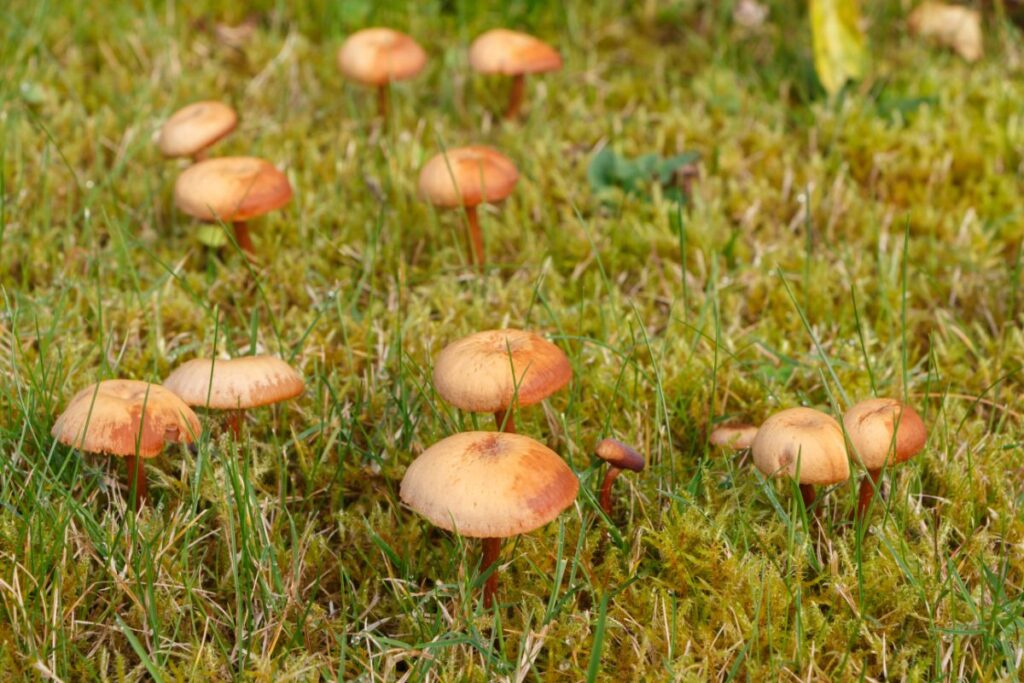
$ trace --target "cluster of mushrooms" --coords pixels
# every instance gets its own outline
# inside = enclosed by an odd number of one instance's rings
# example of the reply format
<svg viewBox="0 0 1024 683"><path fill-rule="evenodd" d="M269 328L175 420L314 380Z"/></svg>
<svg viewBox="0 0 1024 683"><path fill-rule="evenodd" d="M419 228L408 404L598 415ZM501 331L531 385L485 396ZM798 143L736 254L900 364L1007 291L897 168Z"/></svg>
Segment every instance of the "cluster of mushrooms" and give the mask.
<svg viewBox="0 0 1024 683"><path fill-rule="evenodd" d="M518 411L543 401L567 385L574 374L568 358L558 346L532 332L505 328L476 333L447 345L435 360L433 378L435 389L445 401L464 412L493 414L497 431L460 431L430 446L410 464L400 485L400 500L438 527L482 540L483 602L490 607L496 593L501 539L528 533L550 522L575 501L580 486L576 475L560 456L539 441L516 432ZM226 412L225 427L237 440L245 411L298 397L305 390L302 376L286 362L273 356L247 356L233 359L193 359L176 368L160 385L128 379L105 380L77 392L51 430L57 440L80 451L125 457L130 501L138 511L148 492L142 460L156 456L170 443L191 444L203 429L194 408ZM798 483L808 509L815 503L815 486L836 484L849 479L851 458L866 469L856 514L866 516L882 471L922 450L927 432L918 413L893 399L872 399L853 406L844 416L843 426L827 414L807 408L792 408L770 416L761 427L719 427L709 437L713 444L752 452L755 465L767 476L789 476ZM238 115L222 102L208 101L191 104L173 115L160 131L159 148L167 157L190 157L196 162L181 173L175 184L174 201L183 212L203 221L232 225L237 246L254 259L247 221L286 205L293 195L287 176L268 162L254 157L207 158L209 148L236 128ZM467 222L470 260L483 270L486 252L477 207L510 196L519 178L514 162L490 147L471 146L445 150L423 165L419 178L420 197L438 207L463 209ZM392 82L415 77L425 66L427 54L410 36L387 28L370 28L351 35L338 51L338 68L348 79L377 89L379 115L386 117ZM562 63L557 51L530 35L498 28L480 35L470 46L469 60L475 71L513 77L505 118L516 118L523 103L525 74L556 70ZM612 517L612 485L622 471L642 472L646 458L631 447L610 437L597 444L594 454L609 465L598 492L601 511Z"/></svg>
<svg viewBox="0 0 1024 683"><path fill-rule="evenodd" d="M855 404L844 414L842 426L828 414L806 407L786 409L770 416L758 429L748 425L716 428L709 437L711 444L741 450L750 449L756 467L768 477L787 476L797 481L805 507L811 508L816 498L815 486L839 485L849 479L851 458L867 472L861 483L856 514L862 520L869 510L883 470L910 459L922 450L928 436L923 420L914 409L893 398L871 398Z"/></svg>
<svg viewBox="0 0 1024 683"><path fill-rule="evenodd" d="M157 146L166 157L190 157L195 163L179 175L174 190L174 202L183 213L209 223L232 224L236 244L251 260L255 260L255 249L248 228L248 221L285 206L292 198L293 190L285 174L264 160L253 157L206 158L210 147L237 127L238 117L232 107L216 101L202 101L187 106L173 114L161 129ZM477 210L478 205L499 202L513 192L519 174L513 162L496 150L480 145L445 150L425 163L419 178L420 197L437 207L464 209L469 237L469 259L483 269L485 262L484 242ZM338 66L345 78L377 89L380 119L386 118L391 83L415 77L426 65L427 53L409 35L387 28L368 28L352 34L338 50ZM516 119L523 103L526 75L561 69L562 61L558 51L531 35L505 29L493 29L479 36L470 46L469 59L472 69L484 74L498 74L513 78L505 118Z"/></svg>

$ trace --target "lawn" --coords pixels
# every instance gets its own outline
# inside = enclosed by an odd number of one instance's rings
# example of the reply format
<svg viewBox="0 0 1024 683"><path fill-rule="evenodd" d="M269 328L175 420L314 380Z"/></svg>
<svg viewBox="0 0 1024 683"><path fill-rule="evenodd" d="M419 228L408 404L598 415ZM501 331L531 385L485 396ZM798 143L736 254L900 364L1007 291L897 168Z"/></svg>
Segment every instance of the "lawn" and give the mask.
<svg viewBox="0 0 1024 683"><path fill-rule="evenodd" d="M1022 461L1024 164L1024 42L1017 28L987 3L985 57L973 64L907 33L907 1L863 2L870 58L864 77L830 98L816 79L805 3L771 0L768 22L748 29L733 21L731 0L518 2L313 0L306 3L5 1L0 8L0 667L4 680L310 681L1019 680L1024 670L1024 465ZM559 453L580 479L579 497L556 521L502 546L502 584L493 609L482 605L479 543L435 528L399 500L399 485L412 459L445 436L494 422L450 407L432 388L433 360L450 341L500 326L539 331L566 352L574 370L569 387L517 415L518 430ZM278 354L302 372L307 388L298 400L250 412L237 440L208 413L196 449L175 445L147 463L151 498L137 516L126 503L123 463L56 443L49 430L75 391L99 380L120 377L159 382L186 359L256 353ZM821 488L810 511L791 482L760 475L747 452L725 452L707 442L715 424L762 421L781 408L805 405L836 415L870 395L898 397L917 408L929 430L923 453L888 472L865 525L854 522L857 482ZM221 99L237 108L240 126L211 153L262 156L285 172L296 193L286 208L253 221L254 265L233 244L214 250L200 240L199 224L173 207L173 183L188 163L160 157L156 134L173 110L200 99ZM468 260L465 228L457 211L436 210L417 197L418 170L441 149L479 143L499 149L516 163L521 179L507 201L480 210L489 267L481 274ZM347 34L377 24L409 32L429 54L424 73L392 87L387 125L375 120L374 91L343 81L334 56ZM508 80L472 73L466 51L474 36L497 25L527 30L559 48L565 68L529 79L522 120L501 120ZM622 159L699 153L686 187L644 180L629 190L591 185L587 168L602 148ZM647 471L619 476L611 518L597 504L604 466L592 453L602 438L617 437L647 455Z"/></svg>

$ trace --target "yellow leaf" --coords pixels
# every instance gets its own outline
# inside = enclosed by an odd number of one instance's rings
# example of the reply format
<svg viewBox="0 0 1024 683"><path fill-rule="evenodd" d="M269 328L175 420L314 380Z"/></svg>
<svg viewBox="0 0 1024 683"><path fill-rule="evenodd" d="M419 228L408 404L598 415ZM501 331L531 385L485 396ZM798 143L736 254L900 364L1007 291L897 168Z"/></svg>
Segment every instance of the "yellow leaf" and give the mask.
<svg viewBox="0 0 1024 683"><path fill-rule="evenodd" d="M837 93L848 80L855 80L863 76L865 57L865 37L861 29L859 8L857 0L809 0L815 68L822 85L831 96Z"/></svg>
<svg viewBox="0 0 1024 683"><path fill-rule="evenodd" d="M978 11L963 6L946 4L939 2L924 2L913 11L907 19L911 32L926 38L932 39L945 46L953 49L968 62L974 62L983 55L983 45L980 15Z"/></svg>

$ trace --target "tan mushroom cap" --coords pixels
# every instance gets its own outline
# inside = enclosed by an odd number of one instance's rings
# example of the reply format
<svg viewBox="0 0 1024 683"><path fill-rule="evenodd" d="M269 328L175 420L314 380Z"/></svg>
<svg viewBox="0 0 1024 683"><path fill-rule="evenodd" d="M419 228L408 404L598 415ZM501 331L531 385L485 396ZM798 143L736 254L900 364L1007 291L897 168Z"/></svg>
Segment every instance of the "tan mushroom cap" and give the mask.
<svg viewBox="0 0 1024 683"><path fill-rule="evenodd" d="M192 442L201 432L200 422L194 412L177 396L162 386L134 380L106 380L83 389L74 396L53 426L51 434L60 442L86 452L149 458L158 455L168 442Z"/></svg>
<svg viewBox="0 0 1024 683"><path fill-rule="evenodd" d="M579 481L563 460L555 453L540 443L522 435L499 432L466 432L452 435L433 445L413 461L402 480L400 491L401 500L438 527L469 537L500 538L529 532L554 519L575 500Z"/></svg>
<svg viewBox="0 0 1024 683"><path fill-rule="evenodd" d="M613 466L622 469L627 469L637 473L645 468L645 460L643 456L631 447L615 439L608 438L601 441L595 449L595 453L603 460Z"/></svg>
<svg viewBox="0 0 1024 683"><path fill-rule="evenodd" d="M757 427L750 425L723 425L714 429L709 436L709 441L712 445L737 450L742 450L750 448L753 442L754 437L758 431Z"/></svg>
<svg viewBox="0 0 1024 683"><path fill-rule="evenodd" d="M408 35L388 28L369 28L358 31L347 38L337 53L338 68L345 77L366 85L382 85L392 81L409 79L417 75L426 64L427 55L418 43Z"/></svg>
<svg viewBox="0 0 1024 683"><path fill-rule="evenodd" d="M475 206L485 202L496 202L504 199L513 191L518 179L518 171L510 159L494 149L484 146L471 146L447 150L431 158L421 170L419 180L419 193L422 198L434 205L444 207Z"/></svg>
<svg viewBox="0 0 1024 683"><path fill-rule="evenodd" d="M238 119L236 112L229 106L217 101L201 101L189 105L175 112L162 126L158 142L158 147L163 155L169 157L189 157L210 146L230 133L236 127Z"/></svg>
<svg viewBox="0 0 1024 683"><path fill-rule="evenodd" d="M841 482L849 479L849 466L843 433L838 422L829 415L813 409L800 407L784 410L769 417L759 428L751 446L754 462L758 469L767 476L796 476L798 467L800 484L824 485Z"/></svg>
<svg viewBox="0 0 1024 683"><path fill-rule="evenodd" d="M198 162L182 172L175 185L174 197L177 207L187 214L205 221L240 221L259 216L286 205L292 199L292 189L286 176L267 161L252 157L219 157Z"/></svg>
<svg viewBox="0 0 1024 683"><path fill-rule="evenodd" d="M925 425L916 411L892 398L877 398L859 402L846 412L843 419L846 431L853 446L852 455L860 461L867 470L874 471L908 460L923 449L927 436Z"/></svg>
<svg viewBox="0 0 1024 683"><path fill-rule="evenodd" d="M246 356L227 360L193 359L176 368L164 381L164 386L179 396L189 405L207 407L219 410L248 409L268 405L296 397L304 391L304 381L297 371L281 359L271 356Z"/></svg>
<svg viewBox="0 0 1024 683"><path fill-rule="evenodd" d="M512 329L479 332L455 341L443 349L436 359L433 377L436 390L446 401L461 409L473 412L495 412L509 409L516 397L520 406L528 406L538 403L566 385L572 377L572 370L568 358L557 346L534 333Z"/></svg>
<svg viewBox="0 0 1024 683"><path fill-rule="evenodd" d="M506 29L492 29L478 36L471 45L469 53L470 66L478 72L489 74L515 75L546 72L560 69L562 65L562 58L555 49L532 35Z"/></svg>

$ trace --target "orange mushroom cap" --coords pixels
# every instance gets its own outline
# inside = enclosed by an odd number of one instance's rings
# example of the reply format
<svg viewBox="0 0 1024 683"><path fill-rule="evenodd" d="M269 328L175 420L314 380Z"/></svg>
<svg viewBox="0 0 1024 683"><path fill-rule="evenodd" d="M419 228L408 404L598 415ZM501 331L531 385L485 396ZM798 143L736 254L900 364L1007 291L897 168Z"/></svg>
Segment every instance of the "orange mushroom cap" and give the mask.
<svg viewBox="0 0 1024 683"><path fill-rule="evenodd" d="M106 380L83 389L73 397L52 428L52 435L60 442L86 452L125 456L153 457L160 453L167 442L192 442L201 431L200 422L194 412L177 396L162 386L134 380Z"/></svg>
<svg viewBox="0 0 1024 683"><path fill-rule="evenodd" d="M305 386L302 377L289 365L281 359L271 356L247 356L227 360L193 359L176 368L164 381L164 386L180 397L191 406L199 406L222 410L249 409L271 404L293 398L301 394Z"/></svg>
<svg viewBox="0 0 1024 683"><path fill-rule="evenodd" d="M767 476L798 476L801 484L821 485L838 483L849 479L849 466L842 429L836 420L827 414L808 408L800 407L784 410L771 416L759 428L751 446L754 462L758 469Z"/></svg>
<svg viewBox="0 0 1024 683"><path fill-rule="evenodd" d="M252 157L219 157L198 162L182 172L175 185L174 197L177 207L187 214L205 221L240 221L259 216L286 205L292 198L292 189L286 176L267 161Z"/></svg>
<svg viewBox="0 0 1024 683"><path fill-rule="evenodd" d="M601 441L595 448L595 453L603 460L611 465L620 469L627 469L634 472L641 472L645 466L645 458L633 448L615 439L608 438Z"/></svg>
<svg viewBox="0 0 1024 683"><path fill-rule="evenodd" d="M521 435L498 432L467 432L452 435L428 448L410 465L401 483L400 496L404 502L435 525L468 537L501 538L529 532L554 519L576 499L579 483L573 472L559 456L539 442Z"/></svg>
<svg viewBox="0 0 1024 683"><path fill-rule="evenodd" d="M471 45L469 53L469 60L473 69L479 72L489 74L515 75L546 72L560 69L562 65L562 58L555 49L537 38L525 33L500 28L487 31L476 38Z"/></svg>
<svg viewBox="0 0 1024 683"><path fill-rule="evenodd" d="M345 77L363 84L376 86L385 84L392 81L409 79L417 75L425 66L427 55L417 42L406 34L387 28L369 28L358 31L347 38L339 50L337 56L338 68Z"/></svg>
<svg viewBox="0 0 1024 683"><path fill-rule="evenodd" d="M561 349L534 333L512 329L477 332L450 344L438 355L434 369L434 384L439 394L447 401L458 408L474 412L495 412L508 409L517 398L519 406L528 406L540 402L566 385L572 377L572 370L568 359Z"/></svg>
<svg viewBox="0 0 1024 683"><path fill-rule="evenodd" d="M162 126L158 142L158 147L163 155L169 157L190 157L207 148L230 133L236 127L238 119L236 112L229 106L217 101L202 101L188 105L174 113Z"/></svg>
<svg viewBox="0 0 1024 683"><path fill-rule="evenodd" d="M422 168L419 178L419 192L421 197L435 206L447 207L474 206L486 202L497 202L510 195L518 180L518 171L511 160L496 150L485 146L470 146L447 150L431 158Z"/></svg>
<svg viewBox="0 0 1024 683"><path fill-rule="evenodd" d="M862 401L849 409L844 416L844 425L853 448L852 455L860 461L868 471L881 470L886 464L893 465L907 460L922 450L926 441L927 433L923 420L914 409L892 398L876 398Z"/></svg>

